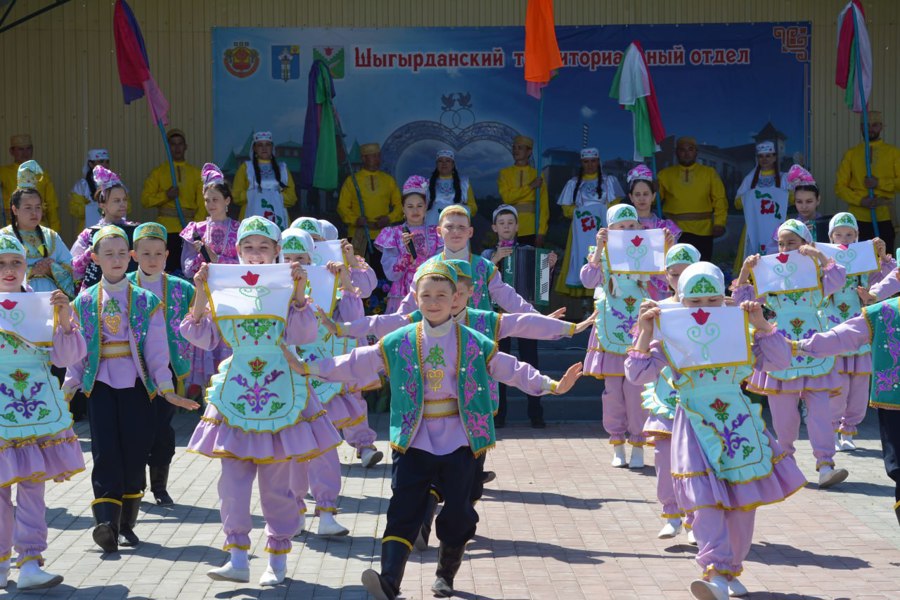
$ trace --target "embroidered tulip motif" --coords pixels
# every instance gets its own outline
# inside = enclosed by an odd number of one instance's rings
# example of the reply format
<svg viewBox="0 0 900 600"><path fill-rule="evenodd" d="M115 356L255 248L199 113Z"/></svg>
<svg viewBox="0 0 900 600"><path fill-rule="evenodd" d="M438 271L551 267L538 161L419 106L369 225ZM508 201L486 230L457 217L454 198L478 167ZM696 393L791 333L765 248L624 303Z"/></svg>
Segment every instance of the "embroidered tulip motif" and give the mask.
<svg viewBox="0 0 900 600"><path fill-rule="evenodd" d="M698 325L705 325L711 313L701 310L703 309L699 309L691 314L695 321Z"/></svg>

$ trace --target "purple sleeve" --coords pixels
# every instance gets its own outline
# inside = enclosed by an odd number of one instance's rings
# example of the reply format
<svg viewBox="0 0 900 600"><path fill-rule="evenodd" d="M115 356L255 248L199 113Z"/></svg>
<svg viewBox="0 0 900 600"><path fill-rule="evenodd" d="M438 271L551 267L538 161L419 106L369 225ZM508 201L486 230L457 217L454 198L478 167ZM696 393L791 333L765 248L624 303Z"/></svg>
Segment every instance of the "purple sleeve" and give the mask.
<svg viewBox="0 0 900 600"><path fill-rule="evenodd" d="M78 236L71 249L73 277L75 281L79 283L83 280L87 266L92 262L89 250L91 245L90 240L90 229L84 229Z"/></svg>
<svg viewBox="0 0 900 600"><path fill-rule="evenodd" d="M517 337L538 340L553 340L571 336L576 325L536 313L509 313L501 315L498 338Z"/></svg>
<svg viewBox="0 0 900 600"><path fill-rule="evenodd" d="M881 261L880 270L870 273L867 281L869 289L873 288L877 284L889 276L897 267L896 261L892 257L888 256L883 260Z"/></svg>
<svg viewBox="0 0 900 600"><path fill-rule="evenodd" d="M218 329L213 322L210 313L205 313L199 322L195 322L190 312L182 321L179 328L180 333L185 340L198 347L204 350L211 350L218 346L220 340Z"/></svg>
<svg viewBox="0 0 900 600"><path fill-rule="evenodd" d="M674 221L667 219L663 219L663 227L669 231L672 235L676 243L677 243L682 233L682 231Z"/></svg>
<svg viewBox="0 0 900 600"><path fill-rule="evenodd" d="M792 357L791 342L779 332L774 327L770 333L756 335L752 347L752 351L755 357L755 368L766 371L773 371L785 369L791 366Z"/></svg>
<svg viewBox="0 0 900 600"><path fill-rule="evenodd" d="M410 323L409 316L401 313L391 313L389 314L366 316L350 322L341 323L339 326L339 335L343 337L349 337L357 339L361 339L371 334L378 338L381 338L401 327Z"/></svg>
<svg viewBox="0 0 900 600"><path fill-rule="evenodd" d="M385 248L382 252L381 263L385 277L392 282L401 279L405 271L404 267L400 262L401 254L396 248Z"/></svg>
<svg viewBox="0 0 900 600"><path fill-rule="evenodd" d="M361 269L353 268L350 269L350 276L352 285L360 290L360 298L368 298L374 290L377 284L377 280L373 269L366 265Z"/></svg>
<svg viewBox="0 0 900 600"><path fill-rule="evenodd" d="M496 270L488 283L488 289L491 300L507 313L532 313L537 312L531 304L526 301L516 292L514 288L503 282Z"/></svg>
<svg viewBox="0 0 900 600"><path fill-rule="evenodd" d="M813 357L820 358L848 353L857 350L864 345L871 343L872 335L865 316L857 316L846 321L826 332L817 333L810 337L797 343L798 350Z"/></svg>
<svg viewBox="0 0 900 600"><path fill-rule="evenodd" d="M324 358L307 364L310 370L310 374L322 380L334 382L350 383L367 382L376 379L381 371L385 370L381 343L370 346L356 348L351 353L341 355L331 358Z"/></svg>
<svg viewBox="0 0 900 600"><path fill-rule="evenodd" d="M653 340L650 345L649 352L644 353L632 348L628 351L624 364L625 377L629 382L639 385L656 382L663 367L669 364L667 359L660 345L659 341Z"/></svg>
<svg viewBox="0 0 900 600"><path fill-rule="evenodd" d="M417 310L418 308L417 302L411 290L403 299L400 304L398 308L395 312L397 314L406 315L413 312Z"/></svg>
<svg viewBox="0 0 900 600"><path fill-rule="evenodd" d="M543 375L536 369L527 363L521 362L511 355L501 352L496 352L487 365L489 374L499 382L515 387L532 396L539 396L549 394L551 381L549 377Z"/></svg>
<svg viewBox="0 0 900 600"><path fill-rule="evenodd" d="M833 261L824 268L822 278L822 285L825 298L829 297L838 291L842 289L846 281L846 269L842 266Z"/></svg>
<svg viewBox="0 0 900 600"><path fill-rule="evenodd" d="M62 368L69 367L81 362L86 355L86 343L79 327L73 327L69 333L63 332L62 326L57 326L53 334L53 344L50 353L51 360L54 365Z"/></svg>
<svg viewBox="0 0 900 600"><path fill-rule="evenodd" d="M179 234L183 241L182 245L181 262L183 271L186 277L192 278L196 273L201 265L205 262L201 254L196 251L193 245L193 235L196 230L196 224L192 222L187 225Z"/></svg>
<svg viewBox="0 0 900 600"><path fill-rule="evenodd" d="M735 303L739 304L745 301L756 301L761 303L765 303L765 297L754 297L754 287L748 283L744 285L736 286L732 291L731 296Z"/></svg>
<svg viewBox="0 0 900 600"><path fill-rule="evenodd" d="M364 316L364 310L362 302L358 293L343 291L341 297L336 306L334 311L333 320L337 322L346 321L356 321Z"/></svg>
<svg viewBox="0 0 900 600"><path fill-rule="evenodd" d="M314 342L318 334L318 325L316 317L308 300L302 308L296 308L292 301L288 313L287 322L284 334L284 342L288 345L302 345Z"/></svg>
<svg viewBox="0 0 900 600"><path fill-rule="evenodd" d="M875 295L878 301L881 301L900 293L900 271L896 267L892 272L871 287L870 292Z"/></svg>
<svg viewBox="0 0 900 600"><path fill-rule="evenodd" d="M165 306L160 304L151 313L143 350L148 375L156 385L160 394L164 394L175 390L170 369L170 357L165 319Z"/></svg>
<svg viewBox="0 0 900 600"><path fill-rule="evenodd" d="M594 265L588 261L580 270L580 280L585 288L593 289L601 285L603 281L603 273L600 265Z"/></svg>

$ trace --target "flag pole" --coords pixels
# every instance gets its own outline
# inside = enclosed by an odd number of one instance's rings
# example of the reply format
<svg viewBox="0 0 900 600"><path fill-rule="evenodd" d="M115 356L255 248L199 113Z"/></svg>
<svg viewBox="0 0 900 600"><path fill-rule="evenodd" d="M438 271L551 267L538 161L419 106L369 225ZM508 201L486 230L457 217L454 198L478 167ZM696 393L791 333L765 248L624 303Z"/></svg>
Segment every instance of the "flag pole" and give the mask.
<svg viewBox="0 0 900 600"><path fill-rule="evenodd" d="M178 188L177 183L175 166L168 140L162 120L157 117L156 122L162 138L166 154L170 172L170 176L173 187ZM174 200L178 219L182 228L186 227L186 222L178 194L177 193ZM153 111L151 106L151 113Z"/></svg>
<svg viewBox="0 0 900 600"><path fill-rule="evenodd" d="M860 95L861 113L863 121L863 131L865 154L866 178L872 178L871 150L868 127L869 123L867 101L864 90L859 45L858 25L856 11L851 9L853 13L854 39L854 57L856 72L856 78L858 85L858 90ZM876 206L873 204L870 208L874 237L880 237L876 213ZM868 199L875 201L874 191L872 188L868 188Z"/></svg>
<svg viewBox="0 0 900 600"><path fill-rule="evenodd" d="M663 218L663 214L661 204L661 196L659 192L659 183L657 178L657 188L654 193L656 201L656 209L658 218L661 219ZM656 155L655 150L651 158L651 166L652 172L654 177L657 177L657 171Z"/></svg>
<svg viewBox="0 0 900 600"><path fill-rule="evenodd" d="M542 178L542 145L543 123L544 95L544 88L542 87L540 91L538 122L537 149L536 169L538 178ZM542 188L545 183L542 181L541 185L535 191L535 246L537 246L537 239L541 236L540 232L541 204L540 200Z"/></svg>

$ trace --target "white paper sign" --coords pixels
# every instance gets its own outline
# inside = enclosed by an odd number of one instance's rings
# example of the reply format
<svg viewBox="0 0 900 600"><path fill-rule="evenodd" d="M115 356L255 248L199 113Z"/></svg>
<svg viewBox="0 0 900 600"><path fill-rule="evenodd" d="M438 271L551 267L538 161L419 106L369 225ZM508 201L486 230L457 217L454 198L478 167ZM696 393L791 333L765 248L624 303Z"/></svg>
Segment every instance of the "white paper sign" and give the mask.
<svg viewBox="0 0 900 600"><path fill-rule="evenodd" d="M291 276L291 266L287 264L251 265L210 264L207 285L215 317L225 317L259 315L269 315L286 319L288 311L294 292L294 282Z"/></svg>
<svg viewBox="0 0 900 600"><path fill-rule="evenodd" d="M35 346L48 345L52 343L54 319L54 309L50 303L51 292L35 292L33 293L0 293L0 331L10 333Z"/></svg>
<svg viewBox="0 0 900 600"><path fill-rule="evenodd" d="M846 245L842 245L822 243L817 243L815 247L828 257L834 260L840 265L845 268L848 276L862 275L879 270L880 267L873 240L869 240Z"/></svg>
<svg viewBox="0 0 900 600"><path fill-rule="evenodd" d="M307 273L308 283L307 294L315 304L322 308L328 315L332 314L336 300L335 296L336 292L337 281L334 275L323 265L315 265L309 265L304 267Z"/></svg>
<svg viewBox="0 0 900 600"><path fill-rule="evenodd" d="M795 251L762 256L757 265L752 270L752 274L756 296L760 296L770 293L776 294L811 290L819 287L819 276L815 261Z"/></svg>
<svg viewBox="0 0 900 600"><path fill-rule="evenodd" d="M344 257L341 248L341 244L340 240L332 240L330 241L322 241L316 242L313 253L311 257L312 264L317 265L324 265L332 261L344 264Z"/></svg>
<svg viewBox="0 0 900 600"><path fill-rule="evenodd" d="M665 274L665 229L652 229L650 230L608 230L606 250L611 272L615 273L638 274Z"/></svg>
<svg viewBox="0 0 900 600"><path fill-rule="evenodd" d="M714 307L688 308L678 304L659 303L660 313L654 336L661 341L666 354L674 366L681 371L703 368L713 368L727 366L745 365L751 363L750 336L746 311L738 307Z"/></svg>

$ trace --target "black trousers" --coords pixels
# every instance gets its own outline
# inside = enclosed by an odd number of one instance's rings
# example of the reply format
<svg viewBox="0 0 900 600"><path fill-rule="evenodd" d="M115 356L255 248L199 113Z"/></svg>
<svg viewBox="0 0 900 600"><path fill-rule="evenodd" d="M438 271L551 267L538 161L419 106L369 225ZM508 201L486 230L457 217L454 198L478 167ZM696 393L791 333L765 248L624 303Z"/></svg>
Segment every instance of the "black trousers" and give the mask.
<svg viewBox="0 0 900 600"><path fill-rule="evenodd" d="M522 338L505 338L500 340L498 345L500 352L511 353L512 339L517 340L518 358L523 362L527 363L537 369L539 365L537 345L537 340ZM527 396L528 402L527 411L529 419L533 420L543 418L543 409L540 396ZM499 388L499 406L496 419L504 423L507 415L507 385L500 383Z"/></svg>
<svg viewBox="0 0 900 600"><path fill-rule="evenodd" d="M161 397L157 397L152 403L154 423L154 435L152 444L150 448L147 464L151 467L164 467L170 465L175 452L175 433L172 424L172 419L176 411L176 407Z"/></svg>
<svg viewBox="0 0 900 600"><path fill-rule="evenodd" d="M167 248L169 253L166 262L165 272L169 274L178 275L182 273L181 259L182 251L182 245L183 241L179 233L168 233Z"/></svg>
<svg viewBox="0 0 900 600"><path fill-rule="evenodd" d="M100 381L96 381L88 400L91 437L91 450L93 458L92 483L95 498L109 498L121 501L123 494L140 494L145 488L145 469L154 434L154 407L143 384L138 378L133 388L115 389Z"/></svg>
<svg viewBox="0 0 900 600"><path fill-rule="evenodd" d="M893 224L889 219L888 221L878 221L879 234L878 236L884 241L887 247L886 249L888 256L893 256L895 248L895 237ZM858 221L859 231L859 241L866 241L875 237L874 228L871 222Z"/></svg>
<svg viewBox="0 0 900 600"><path fill-rule="evenodd" d="M900 410L891 410L880 408L877 409L883 453L884 466L888 476L895 482L895 500L900 502Z"/></svg>
<svg viewBox="0 0 900 600"><path fill-rule="evenodd" d="M436 535L441 542L449 546L461 546L474 537L478 516L472 504L472 485L478 463L469 446L464 446L447 455L439 456L414 448L408 449L405 453L393 452L392 478L392 493L387 512L387 524L382 539L399 538L411 545L415 541L424 521L426 507L432 484L440 491L444 501L444 507L436 519Z"/></svg>
<svg viewBox="0 0 900 600"><path fill-rule="evenodd" d="M714 237L682 232L679 238L679 243L684 243L693 245L699 252L701 256L701 260L709 262L712 261Z"/></svg>

